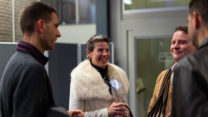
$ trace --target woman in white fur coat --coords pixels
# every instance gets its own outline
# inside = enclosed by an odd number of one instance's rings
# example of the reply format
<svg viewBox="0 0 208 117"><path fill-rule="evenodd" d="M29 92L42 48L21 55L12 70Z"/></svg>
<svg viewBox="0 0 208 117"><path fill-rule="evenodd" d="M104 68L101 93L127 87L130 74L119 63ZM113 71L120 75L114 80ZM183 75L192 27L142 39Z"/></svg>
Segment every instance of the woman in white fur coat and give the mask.
<svg viewBox="0 0 208 117"><path fill-rule="evenodd" d="M129 107L125 102L128 91L129 86L129 82L126 73L122 69L115 65L109 63L110 55L110 49L109 45L110 41L109 38L105 37L101 35L94 35L88 40L86 50L88 58L78 65L71 73L71 77L69 110L82 109L84 112L85 117L113 117L118 115L121 117L128 117L128 111L126 107Z"/></svg>

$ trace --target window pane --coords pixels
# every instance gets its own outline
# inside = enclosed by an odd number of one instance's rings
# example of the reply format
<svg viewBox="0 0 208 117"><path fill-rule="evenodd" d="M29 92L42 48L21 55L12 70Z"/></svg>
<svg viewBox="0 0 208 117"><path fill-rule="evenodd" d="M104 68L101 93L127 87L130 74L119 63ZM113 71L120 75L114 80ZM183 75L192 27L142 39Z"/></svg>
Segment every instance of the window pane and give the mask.
<svg viewBox="0 0 208 117"><path fill-rule="evenodd" d="M75 12L75 0L60 0L58 3L58 7L57 5L59 13L60 21L61 24L74 24L75 22L76 17L74 16L76 15Z"/></svg>
<svg viewBox="0 0 208 117"><path fill-rule="evenodd" d="M21 30L20 27L20 23L19 18L21 10L27 5L31 2L36 1L34 0L16 0L14 1L15 3L15 41L18 41L23 39L23 35Z"/></svg>
<svg viewBox="0 0 208 117"><path fill-rule="evenodd" d="M58 14L58 16L60 24L74 24L75 22L75 0L44 0L42 1L46 2L55 8Z"/></svg>
<svg viewBox="0 0 208 117"><path fill-rule="evenodd" d="M76 22L76 17L78 22L78 24L83 23L87 24L91 23L95 23L95 0L77 0L79 4L77 9L76 6L76 0L42 0L48 3L53 6L56 10L57 11L60 23L61 24L75 24ZM79 16L76 16L76 9L80 10L79 11L77 15Z"/></svg>
<svg viewBox="0 0 208 117"><path fill-rule="evenodd" d="M133 10L153 8L162 8L173 7L177 7L188 6L188 4L190 0L123 0L124 4L124 9L127 10Z"/></svg>
<svg viewBox="0 0 208 117"><path fill-rule="evenodd" d="M33 1L35 0L13 0L15 1L9 0L0 0L0 41L3 42L9 42L18 41L22 39L23 38L22 33L20 29L19 17L20 13L20 12L24 6ZM14 13L13 11L14 8ZM15 40L12 39L14 38ZM14 30L14 34L13 32Z"/></svg>
<svg viewBox="0 0 208 117"><path fill-rule="evenodd" d="M155 84L155 82L159 73L172 65L174 61L171 54L169 50L170 46L170 39L136 39L136 71L137 91L137 99L138 108L137 110L139 115L137 116L140 117L146 117L147 111L153 92Z"/></svg>
<svg viewBox="0 0 208 117"><path fill-rule="evenodd" d="M79 19L80 17L79 23L95 23L95 0L79 0Z"/></svg>
<svg viewBox="0 0 208 117"><path fill-rule="evenodd" d="M5 1L0 1L0 41L8 41L8 42L12 41L12 1L10 0L3 0Z"/></svg>

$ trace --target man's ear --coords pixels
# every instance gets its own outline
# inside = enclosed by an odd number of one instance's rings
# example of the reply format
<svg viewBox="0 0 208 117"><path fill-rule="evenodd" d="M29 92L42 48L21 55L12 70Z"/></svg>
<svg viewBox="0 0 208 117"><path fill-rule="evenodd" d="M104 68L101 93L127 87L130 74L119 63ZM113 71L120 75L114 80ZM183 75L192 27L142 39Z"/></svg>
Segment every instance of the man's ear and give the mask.
<svg viewBox="0 0 208 117"><path fill-rule="evenodd" d="M198 29L199 28L201 24L201 20L198 13L194 12L193 11L193 15L194 25L195 29Z"/></svg>
<svg viewBox="0 0 208 117"><path fill-rule="evenodd" d="M44 28L45 24L44 20L40 19L39 19L36 24L37 24L37 28L38 32L43 33L45 26Z"/></svg>

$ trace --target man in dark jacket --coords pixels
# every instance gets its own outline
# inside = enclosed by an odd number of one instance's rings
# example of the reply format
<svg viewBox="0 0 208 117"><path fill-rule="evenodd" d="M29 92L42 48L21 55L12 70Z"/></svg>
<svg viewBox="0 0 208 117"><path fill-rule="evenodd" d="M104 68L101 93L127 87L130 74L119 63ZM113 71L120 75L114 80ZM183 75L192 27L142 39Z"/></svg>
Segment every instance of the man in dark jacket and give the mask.
<svg viewBox="0 0 208 117"><path fill-rule="evenodd" d="M56 39L61 36L61 35L58 29L59 24L57 15L55 10L50 6L44 3L40 2L33 2L25 7L20 17L20 23L21 29L23 33L23 40L18 43L16 50L14 54L10 59L7 64L3 73L1 82L0 87L0 113L1 117L44 117L48 116L53 117L53 116L60 117L65 117L69 116L68 112L62 108L56 108L54 102L49 78L46 71L44 67L48 59L43 55L45 50L49 50L54 48ZM83 114L83 112L79 111L74 113ZM73 114L73 112L69 112Z"/></svg>
<svg viewBox="0 0 208 117"><path fill-rule="evenodd" d="M193 0L189 3L188 26L188 32L189 38L193 39L194 44L198 46L198 48L196 52L191 55L184 58L180 61L174 72L173 90L172 105L172 117L208 117L208 0Z"/></svg>

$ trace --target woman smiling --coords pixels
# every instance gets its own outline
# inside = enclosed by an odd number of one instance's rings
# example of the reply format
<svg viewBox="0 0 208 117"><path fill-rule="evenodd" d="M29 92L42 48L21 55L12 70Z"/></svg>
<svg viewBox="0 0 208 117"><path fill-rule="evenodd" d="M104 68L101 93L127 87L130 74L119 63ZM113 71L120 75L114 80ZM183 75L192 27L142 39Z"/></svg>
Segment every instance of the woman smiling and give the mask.
<svg viewBox="0 0 208 117"><path fill-rule="evenodd" d="M122 69L115 65L109 63L110 55L110 49L109 45L110 39L102 35L94 35L87 41L86 47L87 59L81 63L72 71L71 75L70 100L69 110L79 109L83 110L86 117L101 117L116 116L118 115L122 117L126 117L129 115L127 110L128 106L125 102L128 91L129 86L129 82L126 73Z"/></svg>

